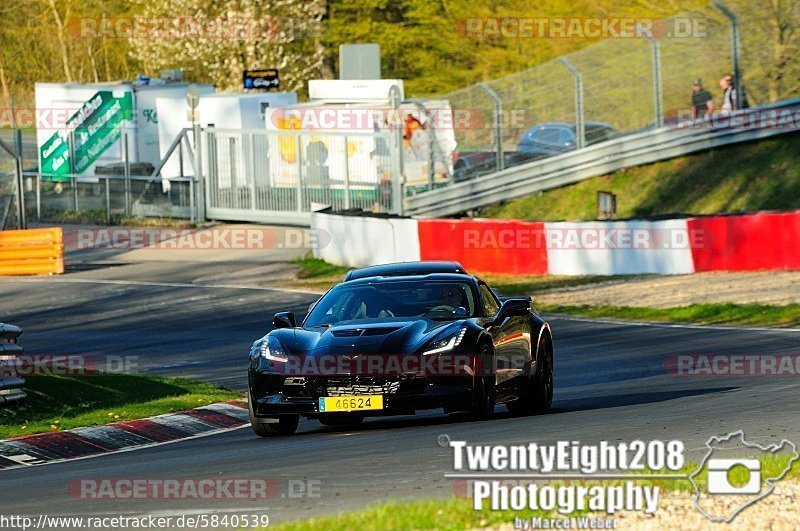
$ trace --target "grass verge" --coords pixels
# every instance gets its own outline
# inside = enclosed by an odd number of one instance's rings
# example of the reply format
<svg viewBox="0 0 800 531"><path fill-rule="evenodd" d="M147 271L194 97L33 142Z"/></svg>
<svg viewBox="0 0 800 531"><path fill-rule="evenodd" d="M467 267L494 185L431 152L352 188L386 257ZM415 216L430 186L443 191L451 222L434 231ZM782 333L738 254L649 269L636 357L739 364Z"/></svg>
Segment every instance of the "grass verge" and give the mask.
<svg viewBox="0 0 800 531"><path fill-rule="evenodd" d="M588 179L575 184L512 200L483 209L480 216L493 218L543 220L543 221L596 219L597 214L597 191L609 191L617 194L618 218L660 216L676 214L714 214L722 212L795 209L800 201L800 134L792 134L772 139L730 146L642 166L627 168L608 175Z"/></svg>
<svg viewBox="0 0 800 531"><path fill-rule="evenodd" d="M360 511L339 515L286 523L269 527L283 531L309 531L320 529L335 531L368 531L378 528L389 531L413 529L431 529L442 530L473 529L513 523L515 517L529 520L533 517L563 518L567 516L586 516L586 511L577 511L569 515L563 515L555 511L533 510L528 509L520 511L492 511L485 508L478 510L472 509L472 500L467 498L451 498L443 500L428 500L403 503L391 501L374 505ZM762 464L762 477L777 477L786 467L790 458L788 454L758 456ZM659 486L662 492L675 491L693 493L693 485L686 479L642 480L638 484ZM735 485L745 484L749 476L748 471L733 469L729 479ZM782 481L800 479L800 462L795 461L792 468ZM694 478L700 489L704 490L707 483L707 468ZM587 486L596 484L608 486L624 483L620 480L590 482L580 481L581 485ZM678 471L669 473L690 474L697 470L699 464L689 463ZM548 482L554 486L565 482Z"/></svg>
<svg viewBox="0 0 800 531"><path fill-rule="evenodd" d="M26 382L24 389L28 396L27 400L16 405L0 409L0 439L51 431L103 424L125 420L130 420L189 409L217 402L240 398L241 394L207 383L175 378L162 378L153 376L122 374L98 374L78 376L25 376Z"/></svg>
<svg viewBox="0 0 800 531"><path fill-rule="evenodd" d="M624 319L628 320L701 324L714 324L760 326L787 327L800 325L800 304L778 306L751 304L693 304L685 307L659 308L602 306L558 306L542 305L537 307L542 313L555 313L586 317Z"/></svg>

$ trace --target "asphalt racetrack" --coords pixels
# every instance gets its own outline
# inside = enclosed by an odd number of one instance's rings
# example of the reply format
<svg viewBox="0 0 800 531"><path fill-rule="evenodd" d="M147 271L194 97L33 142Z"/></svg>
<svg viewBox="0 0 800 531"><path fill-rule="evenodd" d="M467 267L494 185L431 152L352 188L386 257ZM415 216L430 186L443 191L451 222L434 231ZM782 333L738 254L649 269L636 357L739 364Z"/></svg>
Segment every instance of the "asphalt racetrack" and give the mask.
<svg viewBox="0 0 800 531"><path fill-rule="evenodd" d="M674 354L800 354L800 332L625 324L550 317L555 340L555 410L544 416L511 419L500 406L495 420L476 423L431 412L419 416L369 420L353 431L325 428L315 421L302 421L297 436L261 440L246 429L139 450L56 464L0 471L0 502L6 514L125 515L208 513L211 509L233 513L265 513L275 522L348 511L380 501L452 497L455 485L443 475L451 470L452 450L436 445L441 433L472 443L554 443L562 439L586 442L673 439L685 440L689 459L700 460L707 438L740 429L753 441L761 444L800 439L800 379L795 376L730 377L716 376L679 376L665 372L665 359ZM0 280L0 321L10 320L25 330L21 341L28 354L69 354L135 356L140 371L214 381L236 389L244 389L247 350L252 340L266 332L273 312L288 308L302 315L315 295L277 290L196 285L197 269L190 276L184 264L140 264L84 270L61 278ZM76 478L224 478L272 478L281 485L281 494L270 500L96 500L72 498L67 483ZM316 481L320 495L300 498L287 495L289 481ZM224 265L205 264L207 277L225 275Z"/></svg>

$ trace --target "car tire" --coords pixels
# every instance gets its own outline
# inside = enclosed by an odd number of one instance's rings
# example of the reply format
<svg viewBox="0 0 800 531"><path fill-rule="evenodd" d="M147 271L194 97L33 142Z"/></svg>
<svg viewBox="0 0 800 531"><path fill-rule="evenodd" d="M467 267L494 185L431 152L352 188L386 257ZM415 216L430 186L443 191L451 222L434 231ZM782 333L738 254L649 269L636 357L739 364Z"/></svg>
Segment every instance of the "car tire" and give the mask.
<svg viewBox="0 0 800 531"><path fill-rule="evenodd" d="M355 414L348 414L346 413L342 414L330 413L332 414L320 415L319 420L323 425L331 427L343 427L360 425L364 419L363 415Z"/></svg>
<svg viewBox="0 0 800 531"><path fill-rule="evenodd" d="M476 420L488 420L493 416L496 402L495 376L490 369L490 374L485 374L486 369L482 368L486 361L492 359L491 350L488 346L484 345L481 349L477 359L481 362L475 364L476 377L475 380L476 383L473 389L473 395L471 411L471 417Z"/></svg>
<svg viewBox="0 0 800 531"><path fill-rule="evenodd" d="M553 392L553 350L549 338L543 334L539 341L537 350L540 354L536 373L526 378L517 400L508 404L508 410L512 415L520 416L545 413L551 408Z"/></svg>
<svg viewBox="0 0 800 531"><path fill-rule="evenodd" d="M252 430L258 437L284 436L295 434L299 424L299 415L282 415L277 417L277 421L267 422L268 419L259 418L255 416L251 398L248 392L248 408L249 418Z"/></svg>

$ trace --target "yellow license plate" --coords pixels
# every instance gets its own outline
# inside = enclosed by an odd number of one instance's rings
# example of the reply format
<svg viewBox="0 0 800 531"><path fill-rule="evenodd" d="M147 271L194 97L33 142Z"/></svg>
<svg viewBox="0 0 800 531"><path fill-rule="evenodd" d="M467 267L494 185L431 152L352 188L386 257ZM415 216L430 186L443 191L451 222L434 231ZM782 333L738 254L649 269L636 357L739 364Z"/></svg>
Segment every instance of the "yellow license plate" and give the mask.
<svg viewBox="0 0 800 531"><path fill-rule="evenodd" d="M379 410L383 409L383 395L347 395L343 396L319 398L319 412L342 412L372 410Z"/></svg>

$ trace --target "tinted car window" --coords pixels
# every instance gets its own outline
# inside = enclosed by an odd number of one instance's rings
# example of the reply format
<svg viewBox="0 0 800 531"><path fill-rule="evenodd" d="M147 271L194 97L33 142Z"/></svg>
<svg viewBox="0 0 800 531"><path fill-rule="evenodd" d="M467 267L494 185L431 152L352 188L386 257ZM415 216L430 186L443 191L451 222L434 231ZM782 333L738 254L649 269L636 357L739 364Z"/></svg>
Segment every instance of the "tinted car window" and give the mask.
<svg viewBox="0 0 800 531"><path fill-rule="evenodd" d="M484 312L484 316L492 316L496 314L499 309L499 306L493 294L489 288L484 284L480 285L481 302Z"/></svg>
<svg viewBox="0 0 800 531"><path fill-rule="evenodd" d="M329 291L319 302L307 317L305 326L321 326L334 324L341 321L417 317L435 319L456 319L477 315L477 307L472 289L468 283L455 281L387 281L368 284L342 284Z"/></svg>

